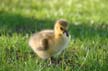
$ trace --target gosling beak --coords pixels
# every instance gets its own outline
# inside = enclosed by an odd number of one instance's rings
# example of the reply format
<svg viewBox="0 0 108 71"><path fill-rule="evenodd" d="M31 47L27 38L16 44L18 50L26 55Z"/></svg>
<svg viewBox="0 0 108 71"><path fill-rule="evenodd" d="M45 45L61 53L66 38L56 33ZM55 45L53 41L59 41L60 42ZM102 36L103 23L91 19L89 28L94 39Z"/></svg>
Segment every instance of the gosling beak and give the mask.
<svg viewBox="0 0 108 71"><path fill-rule="evenodd" d="M68 38L69 35L67 30L64 31L64 32Z"/></svg>

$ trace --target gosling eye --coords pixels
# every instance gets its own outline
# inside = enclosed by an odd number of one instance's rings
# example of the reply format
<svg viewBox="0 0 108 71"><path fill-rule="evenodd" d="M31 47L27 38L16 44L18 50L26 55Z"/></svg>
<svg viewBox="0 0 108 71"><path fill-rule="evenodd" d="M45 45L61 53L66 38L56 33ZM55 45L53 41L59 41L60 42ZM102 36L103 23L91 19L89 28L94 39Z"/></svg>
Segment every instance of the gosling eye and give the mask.
<svg viewBox="0 0 108 71"><path fill-rule="evenodd" d="M63 31L64 30L61 26L60 29L61 30Z"/></svg>

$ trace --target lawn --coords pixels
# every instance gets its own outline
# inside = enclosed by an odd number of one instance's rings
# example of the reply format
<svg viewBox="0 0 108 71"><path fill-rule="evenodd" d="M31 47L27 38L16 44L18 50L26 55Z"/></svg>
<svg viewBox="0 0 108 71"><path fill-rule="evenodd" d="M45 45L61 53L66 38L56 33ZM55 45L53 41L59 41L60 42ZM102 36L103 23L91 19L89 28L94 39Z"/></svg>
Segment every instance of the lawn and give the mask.
<svg viewBox="0 0 108 71"><path fill-rule="evenodd" d="M0 0L0 71L107 71L108 69L108 1L106 0ZM63 18L66 19L69 23L69 32L71 36L71 41L68 48L57 58L55 59L61 59L61 63L60 65L56 65L48 66L49 61L45 61L40 59L32 50L28 45L28 40L30 36L31 35L35 32L37 32L44 29L53 29L53 26L56 20L61 19L59 18Z"/></svg>

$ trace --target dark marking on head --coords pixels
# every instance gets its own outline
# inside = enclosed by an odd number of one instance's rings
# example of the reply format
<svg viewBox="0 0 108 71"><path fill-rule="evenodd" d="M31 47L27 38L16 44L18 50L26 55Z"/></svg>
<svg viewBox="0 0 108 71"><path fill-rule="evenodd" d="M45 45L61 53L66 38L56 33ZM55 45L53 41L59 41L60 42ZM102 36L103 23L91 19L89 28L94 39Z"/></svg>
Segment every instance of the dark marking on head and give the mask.
<svg viewBox="0 0 108 71"><path fill-rule="evenodd" d="M68 22L65 20L61 19L56 22L63 26L68 26Z"/></svg>
<svg viewBox="0 0 108 71"><path fill-rule="evenodd" d="M60 26L60 30L64 31L65 30L61 27Z"/></svg>

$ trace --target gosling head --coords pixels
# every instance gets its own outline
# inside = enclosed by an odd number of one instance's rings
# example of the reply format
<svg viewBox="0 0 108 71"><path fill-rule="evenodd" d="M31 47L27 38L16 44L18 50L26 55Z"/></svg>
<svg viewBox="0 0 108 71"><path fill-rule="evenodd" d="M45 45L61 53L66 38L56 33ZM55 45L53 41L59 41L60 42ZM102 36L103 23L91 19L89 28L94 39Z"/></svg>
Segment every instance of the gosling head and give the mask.
<svg viewBox="0 0 108 71"><path fill-rule="evenodd" d="M55 34L57 37L62 36L65 34L68 38L69 35L67 29L68 31L68 22L66 20L62 19L58 20L57 19L54 30Z"/></svg>

